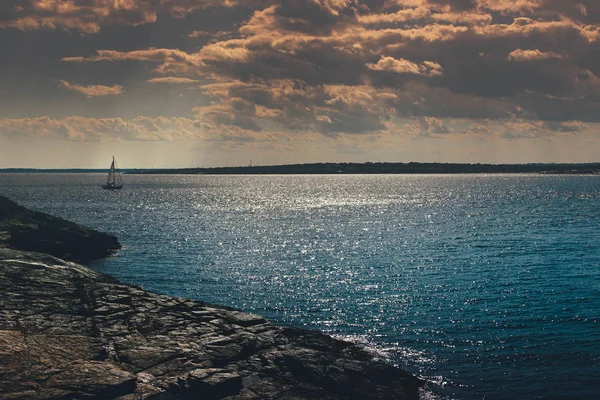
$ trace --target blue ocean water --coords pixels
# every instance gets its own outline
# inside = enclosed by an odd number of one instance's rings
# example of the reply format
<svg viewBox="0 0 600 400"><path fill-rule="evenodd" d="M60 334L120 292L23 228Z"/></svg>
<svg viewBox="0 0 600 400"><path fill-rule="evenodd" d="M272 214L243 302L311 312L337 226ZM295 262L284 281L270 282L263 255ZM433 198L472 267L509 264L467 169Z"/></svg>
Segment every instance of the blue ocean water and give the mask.
<svg viewBox="0 0 600 400"><path fill-rule="evenodd" d="M476 175L278 176L125 176L125 188L120 191L102 191L103 174L0 174L0 193L24 205L116 234L125 247L116 257L93 263L93 268L157 292L223 304L264 315L273 321L322 331L365 344L394 363L433 382L432 389L443 399L590 399L599 397L600 353L600 176Z"/></svg>

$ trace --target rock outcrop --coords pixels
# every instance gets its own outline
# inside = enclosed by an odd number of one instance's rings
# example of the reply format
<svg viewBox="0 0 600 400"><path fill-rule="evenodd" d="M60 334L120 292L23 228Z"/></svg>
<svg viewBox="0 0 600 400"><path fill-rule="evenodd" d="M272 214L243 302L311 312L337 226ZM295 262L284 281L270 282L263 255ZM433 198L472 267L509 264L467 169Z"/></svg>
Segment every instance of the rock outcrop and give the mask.
<svg viewBox="0 0 600 400"><path fill-rule="evenodd" d="M68 260L83 262L108 256L121 247L116 237L90 229L66 220L43 213L29 210L13 202L5 197L0 196L0 245L9 246L13 248L44 253Z"/></svg>
<svg viewBox="0 0 600 400"><path fill-rule="evenodd" d="M132 285L127 285L83 266L45 254L23 251L14 246L0 248L0 391L4 399L177 399L417 399L423 381L384 362L377 361L363 348L319 333L274 325L259 316L200 302L154 294ZM62 248L61 253L76 254Z"/></svg>

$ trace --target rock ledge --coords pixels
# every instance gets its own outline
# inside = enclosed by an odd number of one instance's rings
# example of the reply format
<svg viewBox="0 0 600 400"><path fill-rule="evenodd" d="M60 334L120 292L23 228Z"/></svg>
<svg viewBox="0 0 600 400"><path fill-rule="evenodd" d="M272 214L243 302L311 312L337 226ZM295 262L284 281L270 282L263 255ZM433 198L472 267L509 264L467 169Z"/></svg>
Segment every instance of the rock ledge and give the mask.
<svg viewBox="0 0 600 400"><path fill-rule="evenodd" d="M116 237L90 229L66 220L43 213L29 210L13 202L5 197L0 196L0 246L7 246L18 249L46 253L64 259L82 262L105 257L122 247Z"/></svg>
<svg viewBox="0 0 600 400"><path fill-rule="evenodd" d="M361 347L314 332L277 326L259 316L200 302L154 294L126 284L78 264L45 254L24 251L15 246L0 248L0 391L3 399L83 399L87 398L118 399L417 399L423 381L386 363L376 361ZM0 227L4 211L0 207Z"/></svg>

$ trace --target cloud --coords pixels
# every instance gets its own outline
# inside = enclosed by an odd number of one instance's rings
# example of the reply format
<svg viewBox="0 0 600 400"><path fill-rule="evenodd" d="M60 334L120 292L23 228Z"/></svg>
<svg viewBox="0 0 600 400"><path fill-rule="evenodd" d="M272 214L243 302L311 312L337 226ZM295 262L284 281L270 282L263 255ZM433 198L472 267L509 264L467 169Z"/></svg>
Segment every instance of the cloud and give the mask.
<svg viewBox="0 0 600 400"><path fill-rule="evenodd" d="M234 32L226 31L220 31L214 32L198 30L194 30L186 35L187 37L192 38L206 37L217 38L222 38L231 36L235 33Z"/></svg>
<svg viewBox="0 0 600 400"><path fill-rule="evenodd" d="M89 85L85 86L81 85L73 84L63 80L62 79L59 86L74 91L81 93L85 95L89 98L94 97L100 97L112 95L121 95L123 87L119 85L108 86L98 85Z"/></svg>
<svg viewBox="0 0 600 400"><path fill-rule="evenodd" d="M144 70L140 85L150 92L148 84L194 84L201 99L189 104L190 117L206 124L261 135L284 131L296 135L318 132L328 137L346 134L376 135L399 128L393 122L403 118L415 118L411 126L425 136L450 135L461 131L449 120L475 119L468 132L494 135L481 127L490 121L518 121L522 131L556 132L553 125L574 121L591 122L600 120L600 25L597 1L521 0L322 0L306 2L298 0L230 1L226 2L185 0L133 2L31 0L20 11L13 10L0 23L6 27L29 18L30 28L77 29L87 33L103 31L96 39L107 47L61 53L65 68L98 70L98 66L77 64L118 64L126 71L133 70L137 61ZM189 29L178 32L177 38L164 38L164 30L144 42L148 47L125 45L111 38L113 25L145 25L146 33L164 17L183 19ZM215 24L214 29L194 24L198 10L216 6L226 21L236 14L239 24ZM77 24L93 24L79 28ZM134 96L128 86L127 95Z"/></svg>
<svg viewBox="0 0 600 400"><path fill-rule="evenodd" d="M168 84L196 84L202 81L199 80L182 77L175 77L171 76L169 77L165 77L153 78L147 81L148 83L155 84L167 83Z"/></svg>
<svg viewBox="0 0 600 400"><path fill-rule="evenodd" d="M159 64L155 70L158 73L166 74L185 73L194 72L202 63L198 56L176 49L154 48L150 48L143 50L139 50L124 52L113 50L96 50L96 54L88 57L82 56L61 58L63 62L76 62L80 63L91 62L141 61L153 62Z"/></svg>
<svg viewBox="0 0 600 400"><path fill-rule="evenodd" d="M160 16L174 18L184 18L191 13L208 8L224 8L235 7L241 4L252 4L252 1L246 1L228 0L224 1L214 0L146 0L142 1L128 0L117 0L111 1L101 0L23 0L22 4L4 13L0 13L0 28L14 28L25 31L45 29L61 29L76 30L86 34L94 34L100 32L104 27L115 25L135 26L156 23Z"/></svg>
<svg viewBox="0 0 600 400"><path fill-rule="evenodd" d="M514 0L510 1L500 0L477 0L477 5L482 8L492 11L496 11L505 14L513 13L519 15L534 13L542 7L543 1L535 0Z"/></svg>
<svg viewBox="0 0 600 400"><path fill-rule="evenodd" d="M454 161L468 157L471 162L489 162L490 153L486 153L486 147L502 148L504 156L495 162L529 162L542 159L531 156L531 151L551 149L566 152L578 147L573 145L566 150L563 146L583 141L593 148L598 145L593 133L598 127L576 121L553 122L535 121L513 118L500 120L418 117L395 117L383 122L384 128L365 134L362 130L369 127L359 116L336 125L341 128L346 123L345 131L325 130L320 134L308 131L300 135L293 132L277 131L262 132L247 130L235 125L221 124L200 118L137 117L132 119L110 118L88 118L71 116L57 119L45 117L14 119L0 118L0 141L6 137L11 144L53 141L62 148L73 149L69 142L89 148L113 148L117 145L123 148L138 149L142 146L153 149L191 148L194 154L187 162L197 163L199 151L206 164L208 157L216 164L231 163L247 163L249 156L270 163L329 161L388 161L401 154L402 160L427 161ZM322 124L336 124L336 117L332 116L316 116ZM363 104L350 94L345 102ZM354 134L352 123L364 124L355 130L363 134ZM177 152L170 162L181 161L181 154ZM338 93L344 94L345 88L332 88ZM556 161L545 156L544 161ZM593 152L586 159L593 160ZM465 147L470 155L465 156ZM575 157L574 162L582 162Z"/></svg>
<svg viewBox="0 0 600 400"><path fill-rule="evenodd" d="M508 59L512 61L533 61L540 60L557 59L561 59L562 57L561 55L553 52L543 52L537 49L529 50L518 49L513 51L508 55Z"/></svg>
<svg viewBox="0 0 600 400"><path fill-rule="evenodd" d="M132 119L112 118L89 118L77 116L55 119L46 116L42 117L14 119L0 118L0 134L15 139L24 137L60 139L74 141L86 141L90 142L110 140L133 141L178 141L205 140L213 142L226 142L234 140L244 142L258 142L274 140L272 134L261 134L221 124L216 124L206 120L189 118L137 117Z"/></svg>
<svg viewBox="0 0 600 400"><path fill-rule="evenodd" d="M88 118L76 116L73 116L61 119L54 119L47 117L12 119L0 118L0 130L3 134L18 138L24 136L39 138L51 138L78 141L123 140L170 140L181 136L177 128L188 125L185 120L177 119L166 119L162 118L152 119L142 117L132 120L124 120L120 118Z"/></svg>
<svg viewBox="0 0 600 400"><path fill-rule="evenodd" d="M571 133L582 132L590 130L590 126L580 121L567 121L563 122L550 122L546 123L547 129L556 132Z"/></svg>
<svg viewBox="0 0 600 400"><path fill-rule="evenodd" d="M425 117L421 119L421 135L428 134L447 134L451 132L451 129L447 127L444 123L444 121L436 118L429 117Z"/></svg>
<svg viewBox="0 0 600 400"><path fill-rule="evenodd" d="M388 57L382 56L380 60L376 64L370 63L366 64L367 68L378 71L385 71L397 73L403 73L430 76L436 76L443 75L442 70L443 70L440 64L430 61L424 61L423 63L419 64L403 59L395 59L392 57Z"/></svg>
<svg viewBox="0 0 600 400"><path fill-rule="evenodd" d="M194 108L198 116L222 123L227 123L250 130L283 129L298 132L318 132L329 134L340 132L357 133L384 129L383 121L395 113L392 104L398 97L388 90L378 90L366 85L361 86L327 85L320 87L314 87L298 81L289 80L255 82L250 83L238 81L205 85L201 89L215 100L212 105Z"/></svg>

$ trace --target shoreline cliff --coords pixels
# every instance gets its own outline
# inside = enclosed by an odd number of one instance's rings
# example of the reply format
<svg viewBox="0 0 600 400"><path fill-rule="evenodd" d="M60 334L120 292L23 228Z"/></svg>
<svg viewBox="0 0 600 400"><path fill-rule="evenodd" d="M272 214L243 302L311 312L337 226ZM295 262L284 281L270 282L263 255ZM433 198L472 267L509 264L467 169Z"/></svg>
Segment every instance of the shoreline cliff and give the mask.
<svg viewBox="0 0 600 400"><path fill-rule="evenodd" d="M202 302L155 294L127 284L76 263L107 256L121 247L116 238L43 213L30 211L0 196L0 317L0 392L5 399L194 399L417 399L424 382L411 374L376 359L362 347L320 333L275 325L260 316Z"/></svg>

